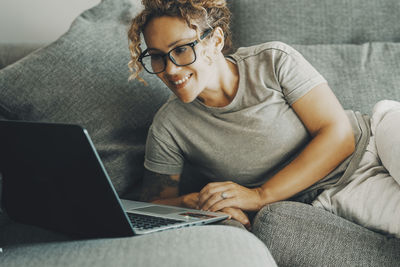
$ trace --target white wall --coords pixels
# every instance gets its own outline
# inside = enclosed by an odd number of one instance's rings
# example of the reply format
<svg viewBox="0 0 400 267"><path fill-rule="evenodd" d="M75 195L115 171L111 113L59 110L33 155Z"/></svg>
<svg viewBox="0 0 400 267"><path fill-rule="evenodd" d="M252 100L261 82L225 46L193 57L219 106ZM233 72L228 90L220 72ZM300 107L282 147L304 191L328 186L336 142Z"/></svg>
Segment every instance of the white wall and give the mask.
<svg viewBox="0 0 400 267"><path fill-rule="evenodd" d="M61 35L67 31L71 23L79 14L100 2L100 0L0 0L0 43L48 43L55 40Z"/></svg>

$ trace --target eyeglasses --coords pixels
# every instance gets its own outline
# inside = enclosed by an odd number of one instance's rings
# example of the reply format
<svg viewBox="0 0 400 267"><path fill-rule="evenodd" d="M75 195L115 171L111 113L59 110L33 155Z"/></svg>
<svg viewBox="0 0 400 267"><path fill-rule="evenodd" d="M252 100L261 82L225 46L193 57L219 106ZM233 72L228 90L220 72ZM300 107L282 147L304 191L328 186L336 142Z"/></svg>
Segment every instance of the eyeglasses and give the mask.
<svg viewBox="0 0 400 267"><path fill-rule="evenodd" d="M191 64L195 62L197 57L195 51L194 46L198 44L199 40L195 40L195 41L176 47L169 51L168 53L164 54L157 53L153 54L149 54L147 49L140 55L138 60L142 65L146 71L152 74L157 74L162 72L166 69L167 61L166 57L168 57L175 65L180 66L186 66ZM202 40L212 31L212 29L208 29L201 35L200 40Z"/></svg>

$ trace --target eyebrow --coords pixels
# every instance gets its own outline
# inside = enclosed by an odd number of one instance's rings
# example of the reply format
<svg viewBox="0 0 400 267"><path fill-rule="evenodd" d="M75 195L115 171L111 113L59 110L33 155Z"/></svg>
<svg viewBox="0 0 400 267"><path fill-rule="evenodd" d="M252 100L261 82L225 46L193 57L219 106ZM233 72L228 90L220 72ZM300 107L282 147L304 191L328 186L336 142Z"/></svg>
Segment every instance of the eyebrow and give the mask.
<svg viewBox="0 0 400 267"><path fill-rule="evenodd" d="M182 41L186 39L181 39L176 41L175 41L169 44L168 47L169 48L173 47L173 46ZM188 37L187 39L189 39Z"/></svg>
<svg viewBox="0 0 400 267"><path fill-rule="evenodd" d="M194 37L189 37L191 38L185 38L177 40L169 44L167 47L170 48L174 46L178 43L182 41L191 39ZM155 48L149 48L146 50L154 50L158 51L163 52L162 50Z"/></svg>

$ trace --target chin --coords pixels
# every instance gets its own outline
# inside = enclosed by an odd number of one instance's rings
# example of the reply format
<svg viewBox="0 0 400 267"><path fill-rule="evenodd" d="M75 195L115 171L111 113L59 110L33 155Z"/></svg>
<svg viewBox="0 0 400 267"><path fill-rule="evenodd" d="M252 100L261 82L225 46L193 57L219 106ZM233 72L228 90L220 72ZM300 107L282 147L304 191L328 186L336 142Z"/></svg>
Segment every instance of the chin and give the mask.
<svg viewBox="0 0 400 267"><path fill-rule="evenodd" d="M195 97L182 97L178 96L179 99L184 103L190 103L194 101L195 99Z"/></svg>
<svg viewBox="0 0 400 267"><path fill-rule="evenodd" d="M175 91L175 95L182 101L180 102L186 103L190 103L194 101L196 99L196 95L188 94L180 94L176 92Z"/></svg>

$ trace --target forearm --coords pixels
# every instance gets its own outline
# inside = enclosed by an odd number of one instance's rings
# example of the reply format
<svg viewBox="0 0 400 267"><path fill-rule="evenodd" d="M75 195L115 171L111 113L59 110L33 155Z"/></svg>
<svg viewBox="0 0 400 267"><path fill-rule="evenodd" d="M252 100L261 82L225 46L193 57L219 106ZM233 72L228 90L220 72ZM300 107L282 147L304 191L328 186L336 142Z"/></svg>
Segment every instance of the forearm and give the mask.
<svg viewBox="0 0 400 267"><path fill-rule="evenodd" d="M160 174L149 171L146 170L144 175L141 196L141 201L148 202L159 204L176 206L192 208L194 209L198 208L198 193L192 193L180 196L179 195L179 185L180 175L170 175Z"/></svg>
<svg viewBox="0 0 400 267"><path fill-rule="evenodd" d="M263 205L274 202L287 199L307 188L314 184L331 172L335 168L347 157L354 151L354 138L351 131L340 128L326 128L316 135L301 153L289 164L264 184L262 185L261 190L262 197L264 202Z"/></svg>
<svg viewBox="0 0 400 267"><path fill-rule="evenodd" d="M168 175L160 174L145 170L145 175L144 175L141 195L140 200L145 202L149 202L161 204L178 206L182 206L182 197L179 197L178 190L180 175Z"/></svg>

